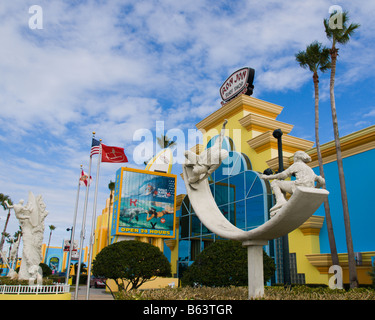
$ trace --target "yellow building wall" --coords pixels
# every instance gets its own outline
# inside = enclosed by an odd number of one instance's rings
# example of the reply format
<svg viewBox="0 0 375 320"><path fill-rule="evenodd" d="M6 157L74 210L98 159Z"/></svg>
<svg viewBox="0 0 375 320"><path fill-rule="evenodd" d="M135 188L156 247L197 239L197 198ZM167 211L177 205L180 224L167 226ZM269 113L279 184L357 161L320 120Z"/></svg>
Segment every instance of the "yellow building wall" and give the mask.
<svg viewBox="0 0 375 320"><path fill-rule="evenodd" d="M320 253L319 235L315 235L311 234L305 236L302 231L298 228L292 232L288 235L289 243L289 253L296 253L297 272L305 274L305 282L315 284L328 284L328 274L322 275L308 260L305 254L316 254Z"/></svg>

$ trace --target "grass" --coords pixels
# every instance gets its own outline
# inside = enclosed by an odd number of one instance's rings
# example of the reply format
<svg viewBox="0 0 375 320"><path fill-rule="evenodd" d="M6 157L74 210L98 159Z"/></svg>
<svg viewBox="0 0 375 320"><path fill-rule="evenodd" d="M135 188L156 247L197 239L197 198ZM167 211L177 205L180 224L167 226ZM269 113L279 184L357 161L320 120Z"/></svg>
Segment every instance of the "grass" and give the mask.
<svg viewBox="0 0 375 320"><path fill-rule="evenodd" d="M189 287L173 288L169 288L145 290L133 290L126 292L116 293L116 300L247 300L248 296L247 287L227 287L217 288L207 287L193 288ZM320 287L316 288L312 288L305 286L295 286L287 288L279 287L265 287L265 294L262 300L375 300L375 289L361 288L351 289L347 291L343 290L334 290L327 288Z"/></svg>

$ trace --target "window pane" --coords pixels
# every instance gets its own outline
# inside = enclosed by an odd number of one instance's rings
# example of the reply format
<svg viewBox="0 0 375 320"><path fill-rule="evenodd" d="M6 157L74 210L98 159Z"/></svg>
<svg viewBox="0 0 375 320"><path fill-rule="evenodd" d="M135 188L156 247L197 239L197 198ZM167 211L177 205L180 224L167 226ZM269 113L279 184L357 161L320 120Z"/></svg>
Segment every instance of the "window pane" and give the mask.
<svg viewBox="0 0 375 320"><path fill-rule="evenodd" d="M221 181L216 183L215 186L215 201L218 206L228 203L228 179L225 179Z"/></svg>
<svg viewBox="0 0 375 320"><path fill-rule="evenodd" d="M234 225L236 225L236 203L231 203L228 205L229 209L229 221Z"/></svg>
<svg viewBox="0 0 375 320"><path fill-rule="evenodd" d="M261 194L263 194L263 187L259 177L257 176L255 172L250 171L246 171L246 196L247 198L253 196Z"/></svg>
<svg viewBox="0 0 375 320"><path fill-rule="evenodd" d="M246 199L247 215L247 229L251 229L260 225L264 223L264 208L263 195L262 195Z"/></svg>
<svg viewBox="0 0 375 320"><path fill-rule="evenodd" d="M180 236L181 238L185 238L189 237L189 229L190 231L189 223L190 217L189 215L185 215L180 218Z"/></svg>
<svg viewBox="0 0 375 320"><path fill-rule="evenodd" d="M183 216L189 214L189 209L190 211L189 205L190 207L190 202L188 196L185 196L182 202L181 207L181 216Z"/></svg>
<svg viewBox="0 0 375 320"><path fill-rule="evenodd" d="M190 241L186 240L181 240L179 241L178 256L179 257L178 260L181 261L188 261L189 259L189 255Z"/></svg>
<svg viewBox="0 0 375 320"><path fill-rule="evenodd" d="M232 211L234 212L235 220L235 224L238 228L243 229L247 228L246 227L246 216L245 205L245 201L243 200L244 201L239 201L233 204L231 204L231 217L232 215Z"/></svg>
<svg viewBox="0 0 375 320"><path fill-rule="evenodd" d="M191 232L191 236L200 236L201 230L201 223L198 217L195 214L191 216L192 226Z"/></svg>
<svg viewBox="0 0 375 320"><path fill-rule="evenodd" d="M230 189L230 195L231 193L230 200L231 202L236 201L243 200L245 197L245 188L244 173L240 173L240 174L233 176L232 175L229 179Z"/></svg>

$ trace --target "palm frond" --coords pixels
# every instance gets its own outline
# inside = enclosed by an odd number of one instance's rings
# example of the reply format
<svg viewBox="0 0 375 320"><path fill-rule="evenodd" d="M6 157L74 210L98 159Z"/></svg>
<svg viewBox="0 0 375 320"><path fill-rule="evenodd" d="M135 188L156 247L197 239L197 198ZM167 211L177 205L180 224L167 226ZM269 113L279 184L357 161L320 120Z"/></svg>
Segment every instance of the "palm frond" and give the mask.
<svg viewBox="0 0 375 320"><path fill-rule="evenodd" d="M302 68L308 69L312 72L316 73L319 70L323 72L330 68L330 60L329 49L325 47L317 41L315 41L306 47L306 51L299 51L295 56L297 61Z"/></svg>

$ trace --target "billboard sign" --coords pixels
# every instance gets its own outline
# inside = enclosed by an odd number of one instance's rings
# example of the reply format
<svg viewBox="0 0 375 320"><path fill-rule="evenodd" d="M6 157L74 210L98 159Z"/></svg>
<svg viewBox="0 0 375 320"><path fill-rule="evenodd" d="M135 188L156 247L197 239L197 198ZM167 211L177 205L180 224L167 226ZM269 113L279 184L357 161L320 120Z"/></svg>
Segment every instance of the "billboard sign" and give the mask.
<svg viewBox="0 0 375 320"><path fill-rule="evenodd" d="M175 238L176 189L176 182L177 176L172 174L147 171L123 167L116 172L112 227L112 236L125 235L170 238Z"/></svg>
<svg viewBox="0 0 375 320"><path fill-rule="evenodd" d="M254 78L255 70L251 68L246 67L236 71L229 76L224 82L220 88L220 95L223 101L227 102L235 97L240 94L244 94L251 95L253 92L253 87L254 89L253 82Z"/></svg>
<svg viewBox="0 0 375 320"><path fill-rule="evenodd" d="M63 249L63 251L70 251L70 245L71 241L69 240L64 240ZM73 245L72 251L77 251L78 247L78 240L74 240Z"/></svg>

